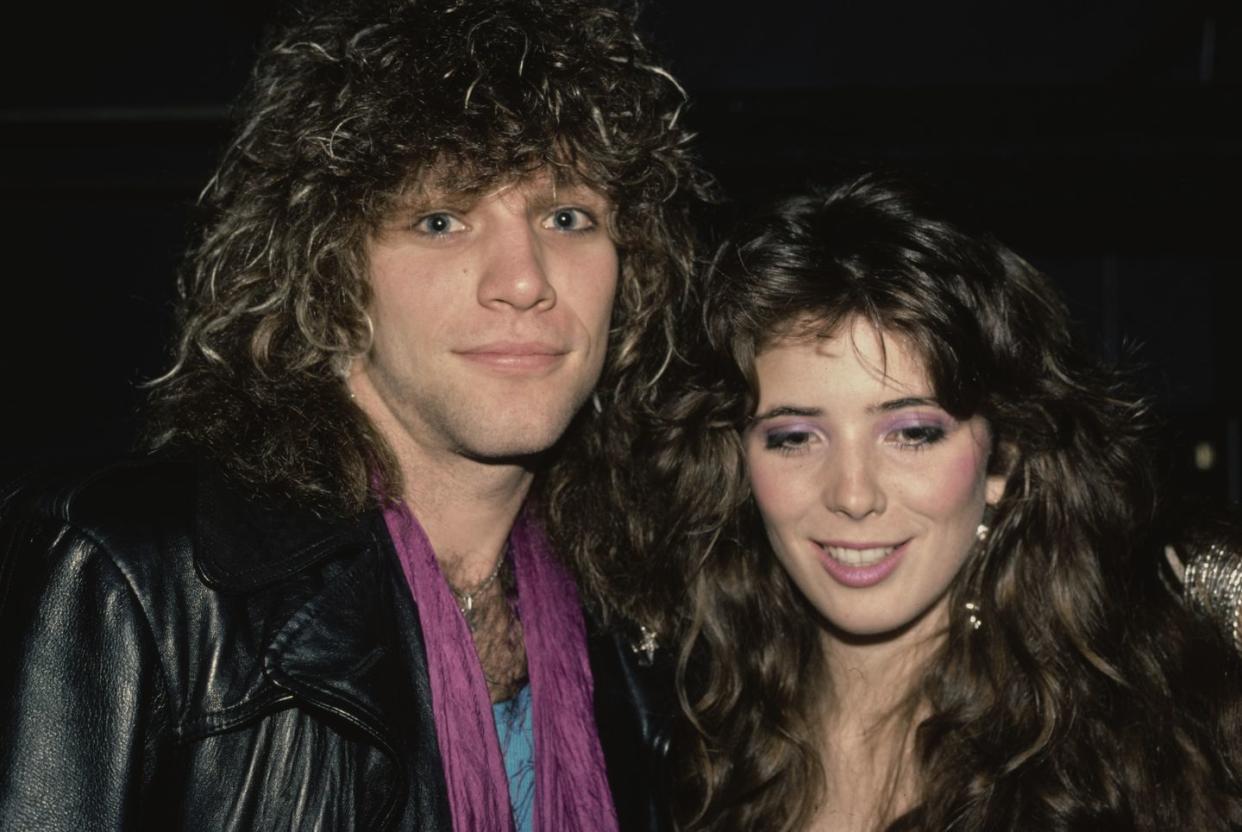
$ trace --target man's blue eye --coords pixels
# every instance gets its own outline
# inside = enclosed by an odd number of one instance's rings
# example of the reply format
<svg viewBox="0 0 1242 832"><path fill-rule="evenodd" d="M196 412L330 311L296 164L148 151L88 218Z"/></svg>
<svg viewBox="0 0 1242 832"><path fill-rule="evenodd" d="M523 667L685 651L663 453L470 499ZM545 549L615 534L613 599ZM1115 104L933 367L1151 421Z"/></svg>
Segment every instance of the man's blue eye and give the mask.
<svg viewBox="0 0 1242 832"><path fill-rule="evenodd" d="M548 227L564 231L584 231L595 227L595 223L592 217L586 212L578 208L565 208L554 211L546 222Z"/></svg>
<svg viewBox="0 0 1242 832"><path fill-rule="evenodd" d="M453 219L449 214L443 213L433 213L420 219L416 225L423 232L436 235L448 233L453 229Z"/></svg>

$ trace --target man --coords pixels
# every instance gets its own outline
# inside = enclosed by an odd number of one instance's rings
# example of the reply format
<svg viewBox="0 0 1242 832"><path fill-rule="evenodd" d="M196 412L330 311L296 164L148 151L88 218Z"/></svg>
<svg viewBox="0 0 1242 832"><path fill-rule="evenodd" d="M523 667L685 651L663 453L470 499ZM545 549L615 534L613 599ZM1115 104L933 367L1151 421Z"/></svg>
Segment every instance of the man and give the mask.
<svg viewBox="0 0 1242 832"><path fill-rule="evenodd" d="M299 11L260 56L236 138L203 195L204 229L182 278L175 365L152 386L151 454L66 484L28 484L5 498L0 545L0 624L5 632L0 690L0 829L648 829L660 821L647 750L656 740L631 650L620 641L587 634L580 602L616 622L636 607L609 587L626 548L604 489L671 351L671 325L693 257L689 212L709 186L690 156L678 117L685 96L635 35L632 13L570 0L398 0L327 4Z"/></svg>

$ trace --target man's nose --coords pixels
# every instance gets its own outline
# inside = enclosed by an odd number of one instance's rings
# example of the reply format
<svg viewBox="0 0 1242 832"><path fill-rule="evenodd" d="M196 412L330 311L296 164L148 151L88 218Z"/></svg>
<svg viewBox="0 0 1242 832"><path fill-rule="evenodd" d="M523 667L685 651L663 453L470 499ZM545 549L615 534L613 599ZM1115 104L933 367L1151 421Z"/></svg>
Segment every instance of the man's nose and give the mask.
<svg viewBox="0 0 1242 832"><path fill-rule="evenodd" d="M525 216L505 212L493 220L485 250L478 290L480 304L490 307L505 306L520 310L543 307L550 308L555 305L556 294L548 276L544 250L539 238L539 230L532 225Z"/></svg>

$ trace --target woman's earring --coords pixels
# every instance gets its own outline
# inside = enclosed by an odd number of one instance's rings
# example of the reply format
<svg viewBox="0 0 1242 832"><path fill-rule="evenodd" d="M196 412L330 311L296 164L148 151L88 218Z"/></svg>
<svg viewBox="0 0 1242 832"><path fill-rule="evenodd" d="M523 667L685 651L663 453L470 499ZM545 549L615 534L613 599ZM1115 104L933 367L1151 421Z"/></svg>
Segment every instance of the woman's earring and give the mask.
<svg viewBox="0 0 1242 832"><path fill-rule="evenodd" d="M996 511L994 506L987 504L984 508L981 520L977 527L975 534L976 538L979 543L983 543L987 540L993 524Z"/></svg>
<svg viewBox="0 0 1242 832"><path fill-rule="evenodd" d="M975 530L975 536L978 544L981 548L988 539L991 529L991 525L995 512L992 506L985 506L983 517ZM982 625L982 608L979 602L972 600L964 603L963 606L967 614L967 621L971 630L979 630Z"/></svg>

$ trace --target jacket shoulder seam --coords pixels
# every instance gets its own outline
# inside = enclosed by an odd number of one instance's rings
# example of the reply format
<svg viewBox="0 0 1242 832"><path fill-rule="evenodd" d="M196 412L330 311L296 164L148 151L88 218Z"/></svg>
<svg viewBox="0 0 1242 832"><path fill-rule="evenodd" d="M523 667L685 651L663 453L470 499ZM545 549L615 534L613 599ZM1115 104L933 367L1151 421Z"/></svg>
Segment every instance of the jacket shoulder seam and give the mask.
<svg viewBox="0 0 1242 832"><path fill-rule="evenodd" d="M175 702L163 656L156 633L133 578L122 565L120 560L105 542L88 528L74 522L66 516L44 510L39 512L44 519L60 525L56 538L58 543L65 535L72 535L86 542L103 558L109 563L122 580L143 630L150 644L155 660L155 669L159 685L167 702ZM180 736L180 717L169 720L169 726L175 736ZM64 508L67 514L68 504L67 500Z"/></svg>

